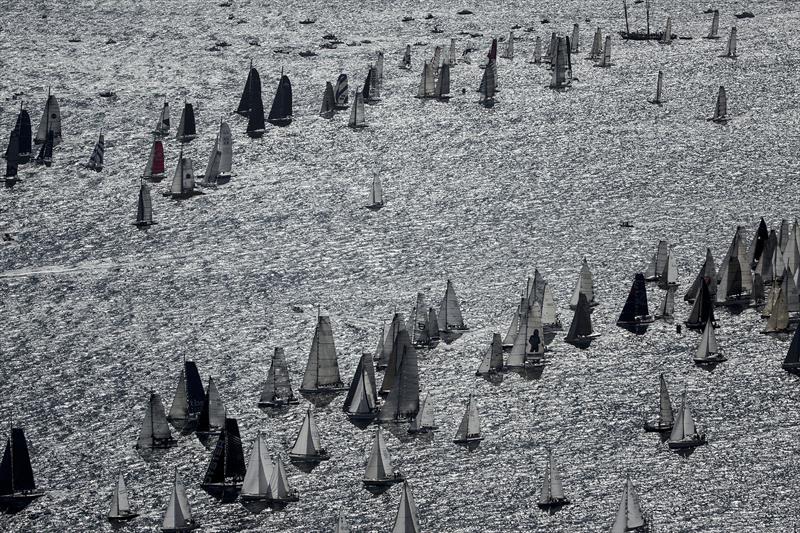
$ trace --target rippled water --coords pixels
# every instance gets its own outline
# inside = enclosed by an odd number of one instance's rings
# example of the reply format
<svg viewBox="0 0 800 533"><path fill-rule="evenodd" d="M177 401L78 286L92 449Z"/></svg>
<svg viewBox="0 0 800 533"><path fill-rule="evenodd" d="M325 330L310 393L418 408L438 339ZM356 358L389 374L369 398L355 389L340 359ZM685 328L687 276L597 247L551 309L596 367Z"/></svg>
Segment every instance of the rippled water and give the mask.
<svg viewBox="0 0 800 533"><path fill-rule="evenodd" d="M576 59L574 88L558 94L546 88L550 73L527 63L536 38L581 22L582 58L594 27L622 29L621 10L617 1L511 2L439 3L433 21L423 20L428 4L411 2L283 3L235 2L233 7L183 0L172 2L11 3L0 14L0 128L12 128L20 91L36 122L49 84L61 101L65 133L51 169L24 169L24 183L0 193L0 224L16 232L18 243L0 248L1 311L7 325L1 341L0 391L5 419L11 404L31 443L37 482L48 494L20 515L0 518L0 528L9 531L83 531L109 529L104 520L115 475L126 471L133 506L142 514L130 529L156 531L166 504L173 465L184 474L194 512L206 531L328 531L340 506L363 531L389 531L399 499L399 486L375 499L360 485L373 433L353 428L340 410L343 395L317 413L320 430L333 459L309 474L287 469L302 498L281 513L253 516L239 505L219 506L198 487L210 455L193 436L148 464L133 450L149 389L171 399L183 355L197 361L204 380L213 374L230 413L239 419L247 452L258 430L275 450L287 450L299 428L305 404L270 418L255 407L273 346L284 345L296 389L310 348L316 305L331 315L343 377L349 381L362 349L373 349L382 319L411 309L417 289L438 305L447 278L454 280L471 333L420 357L421 384L433 394L440 430L432 441L388 438L391 455L410 480L424 531L600 531L611 527L625 472L630 472L660 531L747 532L790 531L796 516L799 397L797 382L779 368L789 339L762 336L757 312L721 313L718 339L729 361L710 374L694 367L690 357L700 337L659 322L640 338L613 326L634 273L644 267L659 237L675 244L682 290L691 282L709 245L719 262L739 223L753 230L761 215L773 224L796 215L797 70L797 5L781 1L716 3L723 13L720 34L726 34L734 13L749 8L757 18L739 21L739 60L718 59L725 41L681 40L670 46L614 41L610 70ZM203 168L219 116L227 116L238 100L250 57L260 70L268 102L282 67L294 84L296 119L289 128L269 130L261 142L245 138L243 120L233 117L235 177L229 185L178 205L159 196L169 180L154 188L155 227L143 233L130 225L150 132L165 92L175 111L184 97L195 103L200 138L187 147L196 167ZM552 285L565 326L571 318L567 303L584 255L594 271L600 304L592 319L602 337L583 353L556 339L552 363L538 381L510 375L496 387L472 376L493 331L505 332L523 280L537 266ZM644 413L655 415L658 372L666 372L674 400L685 386L709 444L684 460L639 430ZM387 51L384 100L367 108L368 130L351 132L342 113L329 122L316 117L324 85L343 69L358 86L378 49ZM479 39L457 35L459 49L474 46L473 64L454 67L450 104L412 99L422 59L462 29L485 34ZM516 60L500 62L498 104L490 111L476 105L480 58L492 35L505 35L514 23L535 31L517 30ZM555 448L571 505L552 517L535 507L547 445ZM652 25L662 26L668 6L678 35L704 36L710 22L703 2L659 3ZM477 395L486 439L473 454L450 443L471 390ZM98 175L81 170L101 126L107 136L106 169ZM723 127L706 122L719 84L726 85L733 121ZM388 205L377 214L361 208L375 172L383 178ZM296 52L316 48L328 31L348 42L369 39L373 43L327 50L305 60ZM664 70L666 104L659 108L648 104L659 68ZM415 45L412 73L394 69L407 42ZM174 168L178 147L171 139L166 148L169 172ZM217 53L206 50L218 39L231 44ZM114 101L96 96L106 88L118 93ZM680 301L676 320L684 320L690 309ZM466 6L477 13L469 17L454 14ZM315 25L296 24L306 16L319 19ZM622 219L633 220L634 229L618 228ZM248 37L259 37L262 47L248 46ZM650 288L653 305L663 293Z"/></svg>

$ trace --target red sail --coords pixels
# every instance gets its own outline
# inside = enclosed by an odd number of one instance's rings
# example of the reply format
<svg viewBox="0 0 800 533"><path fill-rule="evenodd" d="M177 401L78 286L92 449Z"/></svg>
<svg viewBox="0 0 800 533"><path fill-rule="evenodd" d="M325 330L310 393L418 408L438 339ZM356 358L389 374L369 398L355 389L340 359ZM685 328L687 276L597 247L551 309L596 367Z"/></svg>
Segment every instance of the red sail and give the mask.
<svg viewBox="0 0 800 533"><path fill-rule="evenodd" d="M489 60L496 60L497 56L497 39L493 39L491 45L490 50L487 56Z"/></svg>
<svg viewBox="0 0 800 533"><path fill-rule="evenodd" d="M158 140L154 140L154 153L152 167L151 172L155 175L164 173L164 155L162 142Z"/></svg>

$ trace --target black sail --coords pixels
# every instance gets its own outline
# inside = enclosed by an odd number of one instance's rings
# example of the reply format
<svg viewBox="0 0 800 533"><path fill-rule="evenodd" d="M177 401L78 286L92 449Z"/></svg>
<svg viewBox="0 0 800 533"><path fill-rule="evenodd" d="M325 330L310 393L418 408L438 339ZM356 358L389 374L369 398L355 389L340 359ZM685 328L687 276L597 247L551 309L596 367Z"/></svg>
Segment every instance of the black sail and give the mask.
<svg viewBox="0 0 800 533"><path fill-rule="evenodd" d="M186 102L184 109L184 124L183 135L186 136L192 135L196 135L196 130L195 117L192 104Z"/></svg>
<svg viewBox="0 0 800 533"><path fill-rule="evenodd" d="M751 270L755 268L760 260L766 244L769 238L769 232L765 220L761 218L756 234L753 254L751 266Z"/></svg>
<svg viewBox="0 0 800 533"><path fill-rule="evenodd" d="M18 115L15 128L18 132L18 146L19 164L25 164L30 161L32 145L32 136L30 116L27 111L23 109Z"/></svg>
<svg viewBox="0 0 800 533"><path fill-rule="evenodd" d="M783 363L784 367L789 366L800 366L800 327L796 328L788 351Z"/></svg>
<svg viewBox="0 0 800 533"><path fill-rule="evenodd" d="M247 133L263 132L265 128L265 123L263 103L259 94L258 99L254 99L248 113L248 118Z"/></svg>
<svg viewBox="0 0 800 533"><path fill-rule="evenodd" d="M224 431L221 432L204 478L204 483L223 483L229 480L240 481L244 478L246 469L237 419L226 418Z"/></svg>
<svg viewBox="0 0 800 533"><path fill-rule="evenodd" d="M268 118L269 123L280 125L287 125L291 122L292 110L292 92L291 83L287 75L282 75L276 92Z"/></svg>
<svg viewBox="0 0 800 533"><path fill-rule="evenodd" d="M364 83L362 91L362 95L365 102L368 102L370 99L370 93L372 82L373 71L371 68L368 73L367 77Z"/></svg>
<svg viewBox="0 0 800 533"><path fill-rule="evenodd" d="M566 337L568 339L574 339L591 335L593 331L591 323L591 309L585 294L580 293L578 302L573 319Z"/></svg>
<svg viewBox="0 0 800 533"><path fill-rule="evenodd" d="M638 317L649 315L648 310L646 287L643 273L637 273L622 311L617 322L633 322Z"/></svg>
<svg viewBox="0 0 800 533"><path fill-rule="evenodd" d="M5 154L6 164L6 170L5 177L10 178L17 177L19 160L19 143L18 128L15 128L11 133L9 143Z"/></svg>
<svg viewBox="0 0 800 533"><path fill-rule="evenodd" d="M5 495L23 491L32 491L36 489L27 444L22 428L11 428L11 438L7 440L6 447L0 467L0 495Z"/></svg>
<svg viewBox="0 0 800 533"><path fill-rule="evenodd" d="M236 113L242 116L249 116L251 108L253 108L254 102L258 101L261 105L263 115L263 106L261 92L261 82L259 72L251 65L246 82Z"/></svg>
<svg viewBox="0 0 800 533"><path fill-rule="evenodd" d="M184 363L185 373L187 400L187 409L190 416L197 415L202 411L205 400L205 393L201 379L196 364L190 360Z"/></svg>

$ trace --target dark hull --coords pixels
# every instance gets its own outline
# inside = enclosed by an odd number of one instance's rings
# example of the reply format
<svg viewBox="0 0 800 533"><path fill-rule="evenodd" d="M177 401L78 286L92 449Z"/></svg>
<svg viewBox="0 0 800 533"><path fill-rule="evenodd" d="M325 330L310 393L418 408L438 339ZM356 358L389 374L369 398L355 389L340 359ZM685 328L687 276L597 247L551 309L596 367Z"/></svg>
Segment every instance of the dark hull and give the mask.
<svg viewBox="0 0 800 533"><path fill-rule="evenodd" d="M185 144L187 144L194 140L197 136L198 135L185 135L183 136L177 138L177 139L180 143Z"/></svg>
<svg viewBox="0 0 800 533"><path fill-rule="evenodd" d="M231 503L235 502L241 490L241 483L236 483L232 484L226 483L201 483L201 488L221 503Z"/></svg>
<svg viewBox="0 0 800 533"><path fill-rule="evenodd" d="M317 464L323 461L330 460L330 455L326 452L318 455L300 455L289 453L289 457L290 461L294 464Z"/></svg>
<svg viewBox="0 0 800 533"><path fill-rule="evenodd" d="M255 139L263 137L265 131L266 130L261 129L257 130L247 131L246 133L248 137Z"/></svg>
<svg viewBox="0 0 800 533"><path fill-rule="evenodd" d="M440 330L440 338L445 344L449 344L461 337L465 333L470 331L467 327L463 329L456 329Z"/></svg>
<svg viewBox="0 0 800 533"><path fill-rule="evenodd" d="M144 447L140 448L137 443L136 449L143 451L148 451L156 449L165 449L173 447L177 445L176 439L172 438L166 439L153 439L152 446L148 447Z"/></svg>
<svg viewBox="0 0 800 533"><path fill-rule="evenodd" d="M393 485L404 481L405 477L401 475L399 476L382 480L371 480L363 479L362 481L365 487L369 492L377 495L385 492Z"/></svg>
<svg viewBox="0 0 800 533"><path fill-rule="evenodd" d="M161 528L162 533L183 533L194 530L199 528L199 525L193 520L188 523L186 527L178 528Z"/></svg>
<svg viewBox="0 0 800 533"><path fill-rule="evenodd" d="M291 398L287 400L277 399L272 401L264 402L258 402L258 408L280 408L285 407L289 405L295 405L299 404L299 400L296 398Z"/></svg>
<svg viewBox="0 0 800 533"><path fill-rule="evenodd" d="M591 342L595 339L599 337L599 335L594 335L572 338L568 337L564 339L566 343L573 345L580 349L586 349L590 347Z"/></svg>
<svg viewBox="0 0 800 533"><path fill-rule="evenodd" d="M565 505L569 505L571 502L567 499L555 499L545 503L537 503L537 505L540 509L548 511L555 511L559 509Z"/></svg>
<svg viewBox="0 0 800 533"><path fill-rule="evenodd" d="M786 363L782 364L782 369L792 374L800 376L800 363Z"/></svg>
<svg viewBox="0 0 800 533"><path fill-rule="evenodd" d="M43 496L44 492L32 492L28 493L18 493L11 495L0 495L0 512L7 514L14 514L21 511L31 504L35 500Z"/></svg>
<svg viewBox="0 0 800 533"><path fill-rule="evenodd" d="M705 326L705 322L693 322L686 321L684 322L685 326L689 329L696 330L703 330ZM712 323L712 328L717 328L717 324L713 322Z"/></svg>
<svg viewBox="0 0 800 533"><path fill-rule="evenodd" d="M5 188L11 188L15 185L20 181L22 181L17 178L16 178L10 177L12 178L5 178L3 179Z"/></svg>
<svg viewBox="0 0 800 533"><path fill-rule="evenodd" d="M617 33L619 33L620 37L624 40L632 40L636 41L647 40L661 40L665 32L652 33L642 32L629 32L621 31ZM678 38L677 34L671 34L671 39L676 39Z"/></svg>
<svg viewBox="0 0 800 533"><path fill-rule="evenodd" d="M368 209L372 211L376 211L380 210L383 206L385 204L381 203L377 203L372 205L364 206Z"/></svg>
<svg viewBox="0 0 800 533"><path fill-rule="evenodd" d="M113 516L107 516L107 520L112 524L119 523L124 523L129 521L139 516L137 513L129 513L125 515Z"/></svg>
<svg viewBox="0 0 800 533"><path fill-rule="evenodd" d="M694 363L698 366L707 366L712 367L710 366L715 366L720 363L727 361L727 359L718 355L717 357L705 359L694 359Z"/></svg>
<svg viewBox="0 0 800 533"><path fill-rule="evenodd" d="M204 195L203 191L196 190L187 191L182 193L177 194L170 192L163 193L162 197L163 196L172 198L174 200L179 200L188 199L200 195Z"/></svg>
<svg viewBox="0 0 800 533"><path fill-rule="evenodd" d="M697 439L698 440L680 441L676 442L668 441L668 448L675 450L686 450L695 448L701 446L706 445L707 443L704 435Z"/></svg>
<svg viewBox="0 0 800 533"><path fill-rule="evenodd" d="M639 335L645 334L650 324L654 322L653 316L649 316L638 320L628 321L617 321L616 325L633 333Z"/></svg>
<svg viewBox="0 0 800 533"><path fill-rule="evenodd" d="M350 422L357 427L364 429L374 421L378 414L377 410L372 413L357 413L353 414L349 413L347 415Z"/></svg>
<svg viewBox="0 0 800 533"><path fill-rule="evenodd" d="M162 174L156 174L149 176L141 176L146 180L154 183L158 183L160 182L165 178L165 174L161 173Z"/></svg>
<svg viewBox="0 0 800 533"><path fill-rule="evenodd" d="M133 225L139 228L146 228L150 226L155 225L158 223L156 222L134 222Z"/></svg>
<svg viewBox="0 0 800 533"><path fill-rule="evenodd" d="M408 429L408 433L413 435L418 434L425 434L432 433L439 428L437 427L439 426L432 426L434 427L429 427L415 428L417 429L410 428Z"/></svg>
<svg viewBox="0 0 800 533"><path fill-rule="evenodd" d="M654 432L663 433L672 430L673 424L663 424L655 423L657 424L652 424L648 422L644 422L643 428L645 432Z"/></svg>
<svg viewBox="0 0 800 533"><path fill-rule="evenodd" d="M287 118L271 119L269 119L266 121L275 126L281 127L285 127L290 125L292 121L291 117Z"/></svg>

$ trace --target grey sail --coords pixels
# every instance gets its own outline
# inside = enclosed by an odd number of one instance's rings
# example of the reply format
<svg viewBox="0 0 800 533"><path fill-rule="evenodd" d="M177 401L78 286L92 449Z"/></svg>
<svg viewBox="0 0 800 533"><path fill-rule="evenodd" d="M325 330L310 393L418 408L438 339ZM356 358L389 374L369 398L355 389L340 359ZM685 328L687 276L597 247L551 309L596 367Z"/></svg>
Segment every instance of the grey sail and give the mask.
<svg viewBox="0 0 800 533"><path fill-rule="evenodd" d="M58 102L55 96L51 95L48 89L48 97L45 106L34 140L34 144L43 144L48 140L48 136L52 131L52 146L54 147L61 143L62 139L61 126L61 116Z"/></svg>
<svg viewBox="0 0 800 533"><path fill-rule="evenodd" d="M395 341L397 347L395 351L396 354L393 367L394 381L385 402L380 410L379 417L380 421L397 421L413 418L419 410L419 375L417 354L411 343L407 331L404 329L399 332Z"/></svg>
<svg viewBox="0 0 800 533"><path fill-rule="evenodd" d="M710 28L709 33L706 37L708 39L719 39L719 22L720 14L718 10L714 10L713 13L712 23Z"/></svg>
<svg viewBox="0 0 800 533"><path fill-rule="evenodd" d="M584 257L578 279L570 300L570 308L574 310L578 304L579 295L584 294L590 306L594 306L598 304L595 301L593 277L586 260Z"/></svg>
<svg viewBox="0 0 800 533"><path fill-rule="evenodd" d="M501 371L503 367L503 350L501 337L499 333L494 333L491 343L484 355L477 371L475 375L485 375L487 374Z"/></svg>
<svg viewBox="0 0 800 533"><path fill-rule="evenodd" d="M465 412L455 435L455 442L472 440L480 438L480 419L476 403L471 393L470 394Z"/></svg>
<svg viewBox="0 0 800 533"><path fill-rule="evenodd" d="M177 532L194 530L196 525L192 515L185 489L181 479L179 478L176 469L173 487L167 508L161 526L162 531L172 531Z"/></svg>
<svg viewBox="0 0 800 533"><path fill-rule="evenodd" d="M319 316L300 392L307 391L315 391L329 389L340 389L342 385L330 319L328 316Z"/></svg>
<svg viewBox="0 0 800 533"><path fill-rule="evenodd" d="M124 477L121 473L119 476L113 492L111 506L107 516L110 520L130 519L137 515L131 511Z"/></svg>
<svg viewBox="0 0 800 533"><path fill-rule="evenodd" d="M277 407L290 404L297 403L297 399L294 397L290 382L290 378L285 358L283 347L276 347L273 353L269 370L258 404L263 407Z"/></svg>
<svg viewBox="0 0 800 533"><path fill-rule="evenodd" d="M392 533L421 533L419 522L419 514L410 489L407 482L404 482L401 498L392 531Z"/></svg>
<svg viewBox="0 0 800 533"><path fill-rule="evenodd" d="M732 26L729 36L725 52L721 57L729 58L733 59L737 58L737 28Z"/></svg>
<svg viewBox="0 0 800 533"><path fill-rule="evenodd" d="M644 528L646 524L641 508L638 495L633 484L627 475L621 500L610 533L624 533L634 531L639 531L639 528Z"/></svg>
<svg viewBox="0 0 800 533"><path fill-rule="evenodd" d="M155 393L150 393L144 419L137 443L136 447L141 450L156 448L163 448L172 446L177 442L172 437L167 420L164 407L161 399L159 395Z"/></svg>
<svg viewBox="0 0 800 533"><path fill-rule="evenodd" d="M460 307L460 303L450 280L447 280L445 295L440 306L438 315L440 331L458 330L462 330L466 329Z"/></svg>

